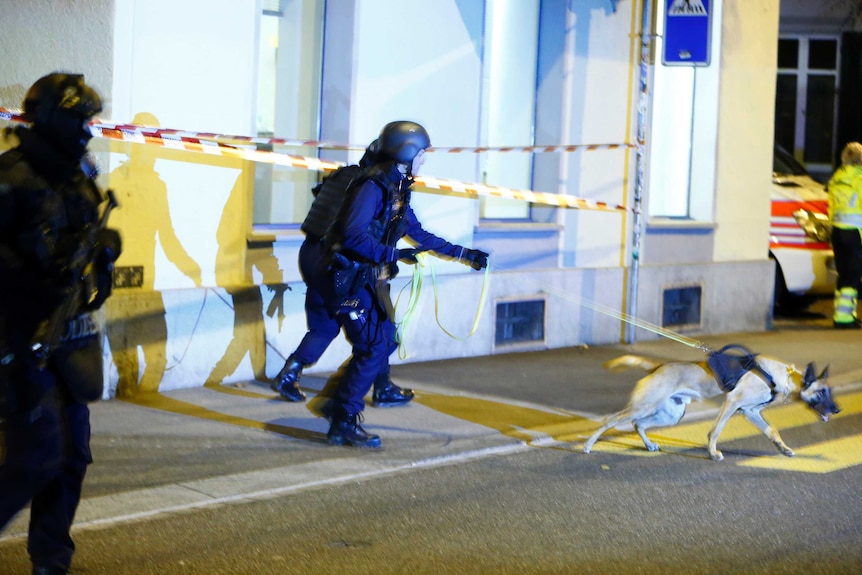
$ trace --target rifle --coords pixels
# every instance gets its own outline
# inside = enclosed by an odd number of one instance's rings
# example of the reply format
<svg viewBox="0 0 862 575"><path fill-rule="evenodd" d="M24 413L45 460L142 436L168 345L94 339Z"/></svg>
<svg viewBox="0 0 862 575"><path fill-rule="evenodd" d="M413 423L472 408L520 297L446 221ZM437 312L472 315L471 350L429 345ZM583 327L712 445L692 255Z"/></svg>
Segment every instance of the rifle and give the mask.
<svg viewBox="0 0 862 575"><path fill-rule="evenodd" d="M66 333L68 321L78 314L85 296L89 298L91 293L85 293L83 285L87 269L94 260L97 236L99 231L105 229L111 210L119 205L112 190L107 190L107 204L98 222L87 224L81 232L81 241L67 264L70 280L68 285L64 287L60 303L53 311L48 318L40 322L31 340L30 348L36 358L38 367L43 369L50 355L61 341ZM92 291L90 287L85 291Z"/></svg>

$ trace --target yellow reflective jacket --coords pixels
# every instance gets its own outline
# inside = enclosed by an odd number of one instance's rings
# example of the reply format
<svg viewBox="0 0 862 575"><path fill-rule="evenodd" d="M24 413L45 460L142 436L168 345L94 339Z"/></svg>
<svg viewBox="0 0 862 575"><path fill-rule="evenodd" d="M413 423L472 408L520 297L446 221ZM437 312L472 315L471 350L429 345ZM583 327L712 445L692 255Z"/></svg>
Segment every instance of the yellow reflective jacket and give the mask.
<svg viewBox="0 0 862 575"><path fill-rule="evenodd" d="M834 227L847 229L858 228L862 229L862 178L862 166L848 165L842 165L833 175L828 184L829 202L828 207L829 217Z"/></svg>

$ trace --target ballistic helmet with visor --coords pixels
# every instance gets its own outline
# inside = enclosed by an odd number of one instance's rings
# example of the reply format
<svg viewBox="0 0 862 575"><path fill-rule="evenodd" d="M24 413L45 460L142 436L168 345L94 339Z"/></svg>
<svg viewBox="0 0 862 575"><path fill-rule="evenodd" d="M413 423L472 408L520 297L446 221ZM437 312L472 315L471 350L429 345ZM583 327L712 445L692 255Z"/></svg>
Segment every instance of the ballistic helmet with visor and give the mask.
<svg viewBox="0 0 862 575"><path fill-rule="evenodd" d="M85 84L84 76L80 74L71 74L55 72L42 77L33 84L26 94L23 107L23 115L25 120L34 124L42 124L50 122L52 114L58 110L63 110L82 119L89 119L102 110L102 102L95 90Z"/></svg>
<svg viewBox="0 0 862 575"><path fill-rule="evenodd" d="M85 84L84 75L55 72L42 77L33 84L26 94L23 107L23 118L32 125L32 129L54 145L67 158L74 161L80 159L86 152L87 145L92 136L88 124L90 119L102 110L102 102L97 92Z"/></svg>
<svg viewBox="0 0 862 575"><path fill-rule="evenodd" d="M381 153L399 163L410 164L419 152L430 147L430 138L426 130L419 124L408 121L397 121L386 124L381 131L378 140Z"/></svg>

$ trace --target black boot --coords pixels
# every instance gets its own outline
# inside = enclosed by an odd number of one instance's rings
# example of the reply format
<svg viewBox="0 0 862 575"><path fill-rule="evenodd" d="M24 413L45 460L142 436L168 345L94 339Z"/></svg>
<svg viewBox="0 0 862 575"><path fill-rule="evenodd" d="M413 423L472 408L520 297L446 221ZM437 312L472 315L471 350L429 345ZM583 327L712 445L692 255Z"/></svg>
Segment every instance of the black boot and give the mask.
<svg viewBox="0 0 862 575"><path fill-rule="evenodd" d="M53 567L40 567L34 565L32 571L32 575L65 575L69 572L65 569Z"/></svg>
<svg viewBox="0 0 862 575"><path fill-rule="evenodd" d="M297 361L292 354L286 361L284 366L278 374L270 387L279 393L282 399L292 402L301 402L306 399L306 395L299 388L298 382L304 366L300 361Z"/></svg>
<svg viewBox="0 0 862 575"><path fill-rule="evenodd" d="M413 389L401 388L393 383L386 374L386 376L380 376L375 380L372 398L372 405L375 407L391 407L405 405L414 399L414 394Z"/></svg>
<svg viewBox="0 0 862 575"><path fill-rule="evenodd" d="M329 422L331 423L333 418L333 414L336 408L336 404L334 398L329 398L319 409L321 416Z"/></svg>
<svg viewBox="0 0 862 575"><path fill-rule="evenodd" d="M339 406L333 410L332 423L327 435L327 442L331 445L343 445L360 448L381 448L380 436L369 434L361 427L360 422L362 417L360 413L348 413L343 407Z"/></svg>

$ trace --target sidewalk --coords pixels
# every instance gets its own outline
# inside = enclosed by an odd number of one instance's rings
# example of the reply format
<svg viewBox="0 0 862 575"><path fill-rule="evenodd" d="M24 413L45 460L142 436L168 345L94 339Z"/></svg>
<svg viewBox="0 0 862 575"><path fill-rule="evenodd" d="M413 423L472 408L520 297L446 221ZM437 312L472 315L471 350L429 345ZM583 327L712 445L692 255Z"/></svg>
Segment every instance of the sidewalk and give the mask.
<svg viewBox="0 0 862 575"><path fill-rule="evenodd" d="M574 438L594 428L599 417L621 408L640 373L611 374L602 368L604 362L626 352L677 360L703 360L705 352L664 338L629 345L582 347L398 365L392 366L392 378L400 385L416 389L417 399L408 407L366 410L365 429L381 435L384 447L379 452L327 446L324 440L329 424L309 413L305 405L278 401L267 385L257 382L211 389L201 387L164 393L143 405L114 400L92 404L93 451L95 462L89 471L75 529L84 529L184 510L295 492L502 453L511 453L548 443L563 431ZM801 370L807 361L814 361L819 371L829 363L831 379L840 406L840 394L858 388L862 378L862 331L834 331L824 319L779 320L772 331L703 337L703 344L715 350L729 343L743 344L754 352L794 362ZM26 511L0 535L0 542L25 536ZM322 388L327 374L308 373L301 382L310 394ZM687 418L710 417L717 404L708 402L691 408Z"/></svg>

